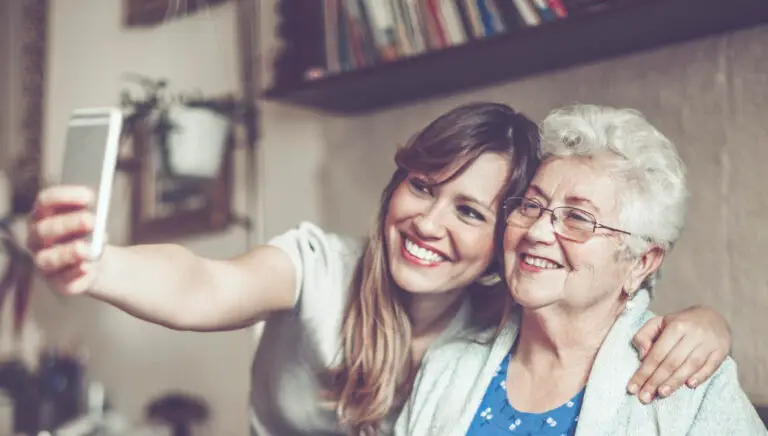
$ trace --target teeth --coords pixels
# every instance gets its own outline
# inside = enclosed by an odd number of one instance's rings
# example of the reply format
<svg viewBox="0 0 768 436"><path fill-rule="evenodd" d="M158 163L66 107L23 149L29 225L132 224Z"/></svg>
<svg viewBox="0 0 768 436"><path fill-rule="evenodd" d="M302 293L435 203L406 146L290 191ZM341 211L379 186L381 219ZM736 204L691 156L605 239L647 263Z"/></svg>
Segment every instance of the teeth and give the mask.
<svg viewBox="0 0 768 436"><path fill-rule="evenodd" d="M405 247L407 252L416 257L422 260L429 262L437 262L445 260L442 256L432 251L419 246L413 242L406 238L405 239Z"/></svg>
<svg viewBox="0 0 768 436"><path fill-rule="evenodd" d="M556 269L562 267L555 263L548 260L533 256L529 255L523 255L523 262L529 265L544 269Z"/></svg>

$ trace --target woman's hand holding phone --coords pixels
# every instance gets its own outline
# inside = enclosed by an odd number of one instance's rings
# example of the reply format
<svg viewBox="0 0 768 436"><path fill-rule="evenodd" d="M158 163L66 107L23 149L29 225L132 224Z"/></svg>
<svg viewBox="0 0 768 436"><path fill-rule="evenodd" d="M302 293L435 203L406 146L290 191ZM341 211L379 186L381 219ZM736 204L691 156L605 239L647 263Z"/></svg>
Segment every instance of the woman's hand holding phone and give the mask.
<svg viewBox="0 0 768 436"><path fill-rule="evenodd" d="M59 292L66 294L81 294L90 289L95 281L97 263L101 261L94 261L91 257L90 243L88 239L94 227L95 219L91 206L95 199L95 193L88 187L60 185L48 188L39 193L34 209L29 217L28 238L28 248L34 256L34 262L39 271L47 277Z"/></svg>

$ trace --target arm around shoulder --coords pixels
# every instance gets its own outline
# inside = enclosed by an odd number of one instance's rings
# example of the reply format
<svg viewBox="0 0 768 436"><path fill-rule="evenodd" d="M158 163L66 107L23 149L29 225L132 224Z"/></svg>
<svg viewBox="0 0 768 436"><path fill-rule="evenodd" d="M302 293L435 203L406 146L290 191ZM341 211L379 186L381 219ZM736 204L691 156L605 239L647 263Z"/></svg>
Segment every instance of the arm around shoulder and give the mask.
<svg viewBox="0 0 768 436"><path fill-rule="evenodd" d="M728 358L708 383L700 388L704 390L699 409L687 434L691 436L732 435L768 436L768 431L756 411L755 407L751 402L739 383L736 362Z"/></svg>

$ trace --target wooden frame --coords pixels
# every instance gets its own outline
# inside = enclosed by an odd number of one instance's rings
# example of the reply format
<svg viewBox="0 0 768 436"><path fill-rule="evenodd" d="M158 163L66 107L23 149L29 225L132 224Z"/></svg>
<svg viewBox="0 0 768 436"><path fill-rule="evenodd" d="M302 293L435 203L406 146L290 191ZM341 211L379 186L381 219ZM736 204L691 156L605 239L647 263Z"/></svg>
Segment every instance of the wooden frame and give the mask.
<svg viewBox="0 0 768 436"><path fill-rule="evenodd" d="M154 26L172 18L193 13L198 10L225 2L229 0L123 0L124 16L124 22L127 27L150 26Z"/></svg>
<svg viewBox="0 0 768 436"><path fill-rule="evenodd" d="M196 182L198 198L205 198L198 207L184 209L170 214L165 213L160 216L153 214L152 202L157 201L157 180L156 165L157 153L153 153L153 148L157 147L152 141L151 126L144 120L139 120L126 140L131 141L132 158L122 161L121 168L132 172L131 217L131 244L154 243L223 230L233 222L231 198L233 182L233 134L230 133L225 155L217 179Z"/></svg>
<svg viewBox="0 0 768 436"><path fill-rule="evenodd" d="M0 146L4 148L0 154L3 161L0 165L7 173L13 187L12 204L12 214L21 215L30 212L41 185L42 130L44 119L44 110L47 40L48 0L29 0L21 2L5 2L0 11L4 16L0 24L3 28L5 49L2 60L4 72L0 77L5 80L1 114L3 131L0 135Z"/></svg>

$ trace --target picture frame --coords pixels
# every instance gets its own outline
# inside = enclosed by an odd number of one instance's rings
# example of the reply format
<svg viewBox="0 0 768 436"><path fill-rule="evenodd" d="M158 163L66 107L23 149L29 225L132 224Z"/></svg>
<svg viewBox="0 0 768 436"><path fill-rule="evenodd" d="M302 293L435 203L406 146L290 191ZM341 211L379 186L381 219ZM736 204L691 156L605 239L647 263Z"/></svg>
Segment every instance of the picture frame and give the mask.
<svg viewBox="0 0 768 436"><path fill-rule="evenodd" d="M135 27L154 26L170 19L194 13L200 10L220 4L229 0L123 0L124 16L124 24L128 27Z"/></svg>
<svg viewBox="0 0 768 436"><path fill-rule="evenodd" d="M41 164L45 110L47 66L49 6L49 0L31 0L20 2L4 2L0 8L0 45L5 47L0 52L0 86L1 105L0 116L0 168L9 179L12 190L10 209L1 211L16 216L28 214L32 209L37 195L44 183Z"/></svg>
<svg viewBox="0 0 768 436"><path fill-rule="evenodd" d="M224 230L234 221L232 212L233 158L234 141L233 126L230 125L222 160L218 173L214 178L202 178L169 175L162 167L162 159L157 142L155 124L150 118L143 118L134 122L125 140L130 141L130 157L121 159L120 168L131 173L131 209L130 244L156 243Z"/></svg>

